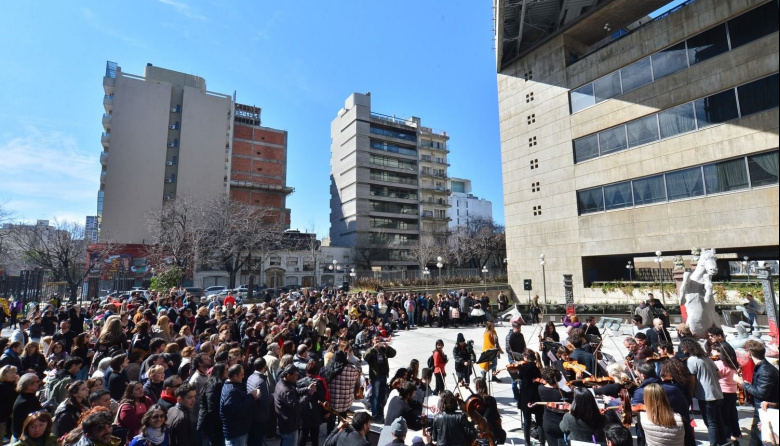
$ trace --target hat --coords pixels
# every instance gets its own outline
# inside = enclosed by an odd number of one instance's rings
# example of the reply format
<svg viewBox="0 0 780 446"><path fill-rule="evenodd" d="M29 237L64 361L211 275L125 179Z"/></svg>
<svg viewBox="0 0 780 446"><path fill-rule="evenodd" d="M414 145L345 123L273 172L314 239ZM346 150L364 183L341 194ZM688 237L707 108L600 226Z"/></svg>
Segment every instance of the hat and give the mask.
<svg viewBox="0 0 780 446"><path fill-rule="evenodd" d="M412 440L412 446L424 446L425 444L423 438L419 436L415 436Z"/></svg>
<svg viewBox="0 0 780 446"><path fill-rule="evenodd" d="M407 425L405 419L402 417L397 417L393 422L390 427L391 434L397 437L405 436L407 432Z"/></svg>
<svg viewBox="0 0 780 446"><path fill-rule="evenodd" d="M463 334L462 333L458 333L457 336L457 341L455 341L459 343L461 342L465 342L465 338Z"/></svg>

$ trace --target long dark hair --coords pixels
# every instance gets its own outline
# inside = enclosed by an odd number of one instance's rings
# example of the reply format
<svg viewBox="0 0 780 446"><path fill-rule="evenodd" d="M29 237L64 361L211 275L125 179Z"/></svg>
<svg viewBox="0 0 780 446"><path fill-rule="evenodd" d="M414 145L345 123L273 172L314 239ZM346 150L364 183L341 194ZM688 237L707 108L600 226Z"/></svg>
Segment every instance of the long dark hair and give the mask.
<svg viewBox="0 0 780 446"><path fill-rule="evenodd" d="M551 321L549 321L545 326L543 336L551 333L556 332L556 328L554 323Z"/></svg>
<svg viewBox="0 0 780 446"><path fill-rule="evenodd" d="M156 411L162 411L164 417L163 428L164 429L167 422L167 411L159 404L153 404L143 416L141 422L142 426L140 430L141 434L144 436L151 425L151 419Z"/></svg>
<svg viewBox="0 0 780 446"><path fill-rule="evenodd" d="M127 385L125 389L121 401L120 399L120 404L129 404L134 406L138 402L133 396L133 392L136 385L141 385L140 381L130 381ZM145 399L144 395L141 400Z"/></svg>
<svg viewBox="0 0 780 446"><path fill-rule="evenodd" d="M604 428L606 424L606 419L600 412L594 397L589 390L581 387L575 387L574 392L573 401L570 408L570 412L572 416L583 421L596 432Z"/></svg>

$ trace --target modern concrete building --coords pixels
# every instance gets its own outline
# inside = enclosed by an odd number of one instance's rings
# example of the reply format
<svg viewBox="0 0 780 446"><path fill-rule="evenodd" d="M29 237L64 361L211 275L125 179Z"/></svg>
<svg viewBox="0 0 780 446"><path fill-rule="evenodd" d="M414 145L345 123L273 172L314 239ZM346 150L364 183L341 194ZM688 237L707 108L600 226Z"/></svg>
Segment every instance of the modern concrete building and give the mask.
<svg viewBox="0 0 780 446"><path fill-rule="evenodd" d="M97 243L99 234L98 220L98 216L87 216L85 222L85 226L84 237L91 243Z"/></svg>
<svg viewBox="0 0 780 446"><path fill-rule="evenodd" d="M492 202L483 198L480 198L472 194L472 180L456 178L450 178L449 182L451 193L449 200L451 205L447 210L447 215L449 218L449 229L451 230L460 225L464 225L469 219L474 218L492 219Z"/></svg>
<svg viewBox="0 0 780 446"><path fill-rule="evenodd" d="M449 189L447 185L448 136L445 132L422 126L420 118L414 117L408 119L371 112L371 94L354 93L348 98L331 125L331 212L330 238L333 246L355 247L355 260L360 267L393 270L418 266L408 251L417 244L423 234L435 235L447 232L447 216Z"/></svg>
<svg viewBox="0 0 780 446"><path fill-rule="evenodd" d="M722 261L721 276L729 274L728 259L777 260L778 252L778 2L774 0L700 0L687 2L662 14L654 13L669 0L542 0L538 1L496 0L496 47L509 277L514 291L521 294L523 279L533 279L534 292L541 295L545 280L548 300L564 301L563 274L573 274L575 301L592 282L628 278L628 260L662 256L662 276L670 274L673 256L690 254L692 247L716 247ZM651 271L635 271L654 281ZM637 22L649 15L655 19Z"/></svg>
<svg viewBox="0 0 780 446"><path fill-rule="evenodd" d="M105 131L101 138L104 149L100 156L102 168L98 198L98 222L101 241L113 241L119 243L143 243L149 239L146 217L149 211L160 208L165 202L185 195L196 200L206 200L227 193L232 198L266 208L281 221L289 225L289 213L284 200L293 189L286 187L286 164L287 132L260 126L260 108L235 103L235 96L207 91L204 78L146 64L143 77L126 73L115 63L107 62L103 85L105 90L103 124Z"/></svg>

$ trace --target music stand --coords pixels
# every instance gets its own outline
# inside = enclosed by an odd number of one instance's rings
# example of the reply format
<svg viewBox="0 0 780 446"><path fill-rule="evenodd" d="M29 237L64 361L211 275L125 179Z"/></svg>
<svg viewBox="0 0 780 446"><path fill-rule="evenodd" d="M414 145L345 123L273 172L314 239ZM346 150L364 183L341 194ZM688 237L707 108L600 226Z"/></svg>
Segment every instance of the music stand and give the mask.
<svg viewBox="0 0 780 446"><path fill-rule="evenodd" d="M492 348L494 349L489 349L482 352L479 357L475 363L478 364L488 363L489 364L496 360L499 352L497 348ZM485 378L488 384L489 393L493 394L492 393L492 375L489 380L486 373ZM489 365L488 370L489 372Z"/></svg>

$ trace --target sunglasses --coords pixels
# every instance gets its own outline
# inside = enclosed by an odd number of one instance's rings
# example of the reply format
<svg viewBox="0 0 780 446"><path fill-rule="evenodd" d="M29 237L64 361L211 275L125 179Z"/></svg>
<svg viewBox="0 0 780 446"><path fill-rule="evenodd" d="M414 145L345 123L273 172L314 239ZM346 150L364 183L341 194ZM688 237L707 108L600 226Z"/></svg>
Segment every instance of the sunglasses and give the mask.
<svg viewBox="0 0 780 446"><path fill-rule="evenodd" d="M153 415L150 417L152 420L161 419L165 419L165 415L161 414L155 414L157 415Z"/></svg>

